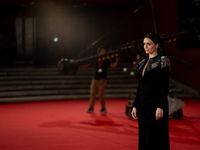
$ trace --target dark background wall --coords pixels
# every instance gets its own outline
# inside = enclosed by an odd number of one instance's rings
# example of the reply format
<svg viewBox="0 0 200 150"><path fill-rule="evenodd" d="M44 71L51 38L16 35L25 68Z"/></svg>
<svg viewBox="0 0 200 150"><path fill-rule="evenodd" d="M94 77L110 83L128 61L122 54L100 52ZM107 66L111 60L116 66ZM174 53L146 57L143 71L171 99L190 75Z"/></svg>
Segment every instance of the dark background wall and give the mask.
<svg viewBox="0 0 200 150"><path fill-rule="evenodd" d="M96 54L97 47L101 45L105 45L109 47L114 47L120 45L138 38L141 32L140 24L141 20L141 9L138 13L134 14L133 13L134 10L141 6L141 2L121 2L118 4L114 3L108 7L82 8L69 8L62 6L59 7L59 9L53 7L44 9L36 12L37 24L37 48L35 51L37 59L36 63L41 64L55 64L59 59L64 57L71 59L76 57L80 53L89 47L92 43L97 42L87 51L81 56ZM59 42L55 43L53 41L54 36L59 38Z"/></svg>
<svg viewBox="0 0 200 150"><path fill-rule="evenodd" d="M28 65L43 66L56 65L61 58L67 58L72 59L91 46L88 50L80 56L86 56L96 54L97 47L101 45L106 45L111 48L138 39L143 38L146 33L151 32L155 32L155 29L150 0L116 1L109 0L105 1L91 1L87 2L80 0L78 2L72 1L67 3L63 1L44 0L42 1L37 1L33 4L29 1L16 5L16 3L4 4L1 1L1 14L0 19L1 23L0 27L1 51L1 66L12 65L16 65L4 60L10 58L10 52L6 53L11 49L15 51L17 46L15 43L15 48L11 47L12 43L17 41L16 37L15 17L22 18L22 26L24 24L23 18L31 18L34 20L33 25L33 45L32 49L33 53L31 56L26 54L26 48L24 45L26 37L24 35L26 27L22 27L22 55L16 52L13 58L14 62L24 61L24 65L32 59L32 63ZM187 24L182 24L184 19L192 20L191 18L197 17L196 22L199 22L198 18L200 18L200 5L195 4L195 1L188 0L183 2L180 0L169 0L165 1L157 0L152 0L154 10L157 33L160 35L170 35L175 34L180 31L195 28L196 24L191 21ZM199 43L196 43L195 47L190 44L186 46L178 42L164 44L167 54L171 61L171 69L170 76L175 79L199 91L200 91L200 77L199 64L200 48ZM197 11L184 18L183 16L190 13L192 9ZM186 40L182 43L192 43L193 39ZM53 37L58 37L59 41L57 42L53 42ZM133 12L139 8L140 8L137 12ZM185 14L183 14L183 10L185 10ZM131 55L127 55L127 57L131 57Z"/></svg>

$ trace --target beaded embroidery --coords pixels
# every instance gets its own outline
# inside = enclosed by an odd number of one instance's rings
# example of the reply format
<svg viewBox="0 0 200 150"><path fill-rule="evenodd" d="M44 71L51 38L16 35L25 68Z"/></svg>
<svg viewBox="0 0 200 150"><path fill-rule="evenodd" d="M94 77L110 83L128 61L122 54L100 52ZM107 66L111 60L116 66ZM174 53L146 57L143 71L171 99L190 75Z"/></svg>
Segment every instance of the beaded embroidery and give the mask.
<svg viewBox="0 0 200 150"><path fill-rule="evenodd" d="M151 68L153 68L153 69L157 67L159 63L160 62L156 62L151 64Z"/></svg>
<svg viewBox="0 0 200 150"><path fill-rule="evenodd" d="M170 67L170 62L169 58L165 57L167 56L162 56L161 59L161 69L165 68L166 67Z"/></svg>

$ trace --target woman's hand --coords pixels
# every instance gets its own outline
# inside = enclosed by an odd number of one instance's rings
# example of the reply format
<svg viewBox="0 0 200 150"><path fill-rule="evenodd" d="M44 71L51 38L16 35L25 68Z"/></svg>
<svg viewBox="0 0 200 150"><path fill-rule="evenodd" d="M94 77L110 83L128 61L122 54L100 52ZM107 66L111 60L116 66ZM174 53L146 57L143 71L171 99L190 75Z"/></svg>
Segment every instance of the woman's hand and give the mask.
<svg viewBox="0 0 200 150"><path fill-rule="evenodd" d="M137 110L134 106L131 113L131 114L134 119L138 119L138 117L136 115Z"/></svg>
<svg viewBox="0 0 200 150"><path fill-rule="evenodd" d="M156 119L157 120L163 118L163 109L159 108L156 109L156 115L155 113Z"/></svg>

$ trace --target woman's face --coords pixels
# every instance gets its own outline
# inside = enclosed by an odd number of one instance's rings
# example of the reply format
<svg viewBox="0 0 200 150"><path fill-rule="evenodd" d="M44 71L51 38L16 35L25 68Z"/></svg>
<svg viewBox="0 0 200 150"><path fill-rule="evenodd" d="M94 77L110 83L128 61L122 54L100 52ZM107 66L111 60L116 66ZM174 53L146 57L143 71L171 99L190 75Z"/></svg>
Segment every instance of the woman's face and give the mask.
<svg viewBox="0 0 200 150"><path fill-rule="evenodd" d="M147 38L144 38L143 42L144 46L144 49L146 54L151 54L149 55L157 53L157 47L159 46L158 42L156 45L151 39Z"/></svg>

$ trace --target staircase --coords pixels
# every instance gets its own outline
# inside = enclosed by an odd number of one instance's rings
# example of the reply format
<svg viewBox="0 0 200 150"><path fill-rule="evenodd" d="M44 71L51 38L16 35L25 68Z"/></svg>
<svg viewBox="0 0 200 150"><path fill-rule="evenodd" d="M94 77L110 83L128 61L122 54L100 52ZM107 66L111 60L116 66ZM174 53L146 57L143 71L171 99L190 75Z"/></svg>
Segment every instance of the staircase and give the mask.
<svg viewBox="0 0 200 150"><path fill-rule="evenodd" d="M81 68L77 71L75 75L60 75L56 67L41 68L29 67L24 67L20 68L18 67L16 68L0 68L0 103L26 102L40 101L61 100L72 100L89 99L89 95L90 83L94 73L93 67ZM134 71L130 65L127 67L127 71L123 71L124 66L120 66L116 69L109 68L107 78L107 84L105 94L106 99L128 99L131 93L131 98L134 98L137 90L138 81L135 75L130 75L130 71ZM193 97L191 95L184 93L182 89L175 87L170 83L171 92L174 96L179 97Z"/></svg>

